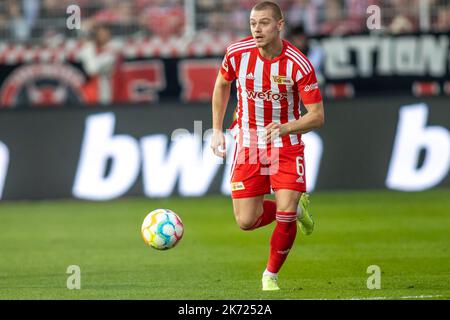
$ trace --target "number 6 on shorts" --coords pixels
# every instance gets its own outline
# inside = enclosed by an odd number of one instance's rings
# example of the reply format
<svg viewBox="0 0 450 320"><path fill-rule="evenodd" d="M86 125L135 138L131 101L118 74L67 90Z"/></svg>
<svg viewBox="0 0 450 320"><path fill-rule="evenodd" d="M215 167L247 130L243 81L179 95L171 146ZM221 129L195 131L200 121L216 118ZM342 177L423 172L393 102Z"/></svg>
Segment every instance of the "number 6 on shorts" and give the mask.
<svg viewBox="0 0 450 320"><path fill-rule="evenodd" d="M304 171L303 158L302 156L298 156L296 159L296 163L297 173L300 177L303 177L304 175Z"/></svg>

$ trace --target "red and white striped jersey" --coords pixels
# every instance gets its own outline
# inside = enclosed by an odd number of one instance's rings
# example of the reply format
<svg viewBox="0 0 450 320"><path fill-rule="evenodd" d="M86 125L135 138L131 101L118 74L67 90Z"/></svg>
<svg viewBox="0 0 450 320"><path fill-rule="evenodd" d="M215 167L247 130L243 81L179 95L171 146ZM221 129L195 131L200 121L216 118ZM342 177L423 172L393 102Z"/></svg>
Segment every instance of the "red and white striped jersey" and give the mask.
<svg viewBox="0 0 450 320"><path fill-rule="evenodd" d="M233 130L238 133L236 138L239 145L246 147L255 146L266 149L267 145L262 138L265 126L272 122L283 124L300 118L300 103L311 104L320 102L322 99L315 73L312 65L303 53L287 41L283 40L283 48L281 54L276 58L269 60L261 56L253 38L249 37L229 46L227 50L221 66L221 74L228 81L236 80L238 104L236 111L236 119ZM291 146L301 143L301 134L292 134L277 139L273 142L275 147Z"/></svg>

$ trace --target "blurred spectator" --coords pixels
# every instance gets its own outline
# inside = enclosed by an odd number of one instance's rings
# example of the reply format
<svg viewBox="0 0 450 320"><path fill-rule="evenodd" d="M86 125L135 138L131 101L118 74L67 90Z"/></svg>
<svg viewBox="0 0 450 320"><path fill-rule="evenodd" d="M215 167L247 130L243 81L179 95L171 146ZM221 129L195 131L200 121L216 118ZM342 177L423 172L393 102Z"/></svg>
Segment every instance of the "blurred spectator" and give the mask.
<svg viewBox="0 0 450 320"><path fill-rule="evenodd" d="M419 8L417 0L391 0L392 7L388 9L392 10L393 17L388 27L388 31L393 34L410 33L418 30L418 26L417 19L414 18L414 12L418 12L418 8Z"/></svg>
<svg viewBox="0 0 450 320"><path fill-rule="evenodd" d="M341 34L345 33L345 29L343 29L343 8L341 0L329 0L324 2L322 10L324 16L319 26L319 34Z"/></svg>
<svg viewBox="0 0 450 320"><path fill-rule="evenodd" d="M209 14L208 14L206 22L207 30L214 33L218 33L222 32L225 28L224 29L225 24L225 20L222 14L221 14L217 12L213 12Z"/></svg>
<svg viewBox="0 0 450 320"><path fill-rule="evenodd" d="M23 15L23 12L21 7L20 2L10 0L7 3L7 15L9 19L10 34L12 39L16 41L22 42L28 39L30 35L30 28L27 21Z"/></svg>
<svg viewBox="0 0 450 320"><path fill-rule="evenodd" d="M205 40L212 41L215 37L226 36L236 37L238 33L242 37L248 35L248 16L246 16L245 11L238 6L238 0L222 0L219 8L217 2L213 0L200 0L196 2L196 37L197 41Z"/></svg>
<svg viewBox="0 0 450 320"><path fill-rule="evenodd" d="M201 14L207 14L211 13L215 11L217 12L217 5L216 1L212 0L199 0L197 1L196 2L196 10Z"/></svg>
<svg viewBox="0 0 450 320"><path fill-rule="evenodd" d="M225 21L223 29L230 30L232 34L237 37L245 37L250 35L249 16L251 8L247 4L244 9L240 8L238 1L234 0L235 1L226 1L222 12L229 12L229 18L225 17L224 21Z"/></svg>
<svg viewBox="0 0 450 320"><path fill-rule="evenodd" d="M303 26L299 25L291 28L288 34L288 40L303 53L306 55L314 67L319 84L319 85L323 85L324 77L322 73L325 54L322 48L318 46L311 45L310 41L306 32Z"/></svg>
<svg viewBox="0 0 450 320"><path fill-rule="evenodd" d="M442 1L443 0L436 2L436 6L433 13L435 19L434 20L432 24L432 30L438 32L445 32L450 30L450 1L446 0Z"/></svg>
<svg viewBox="0 0 450 320"><path fill-rule="evenodd" d="M346 12L346 7L344 4L344 0L329 0L324 3L323 8L323 16L322 21L319 26L319 34L326 35L338 35L351 34L355 33L362 32L364 28L360 20L352 18L347 15L351 14L355 15L354 11Z"/></svg>
<svg viewBox="0 0 450 320"><path fill-rule="evenodd" d="M215 10L215 5L214 0L197 0L196 3L197 21L196 25L197 29L203 31L205 30L212 31L209 27L209 22L208 24L207 17L209 17Z"/></svg>
<svg viewBox="0 0 450 320"><path fill-rule="evenodd" d="M40 6L41 4L40 0L22 0L23 10L25 19L29 29L30 31L34 27L39 17Z"/></svg>
<svg viewBox="0 0 450 320"><path fill-rule="evenodd" d="M66 12L66 8L57 0L42 0L41 13L42 18L47 19L59 19L64 18ZM49 27L54 24L52 23L48 23Z"/></svg>
<svg viewBox="0 0 450 320"><path fill-rule="evenodd" d="M0 2L0 36L3 36L3 38L6 38L6 36L9 32L8 20L7 9L7 4L4 2Z"/></svg>
<svg viewBox="0 0 450 320"><path fill-rule="evenodd" d="M358 33L366 31L367 27L366 23L368 18L367 9L372 5L376 5L381 7L381 0L345 0L346 15L346 19L348 23L350 31L354 33ZM386 12L383 13L386 15Z"/></svg>
<svg viewBox="0 0 450 320"><path fill-rule="evenodd" d="M40 30L38 30L38 35L46 42L53 42L57 41L61 39L65 33L66 29L66 22L65 18L66 14L66 7L65 9L58 0L42 0L41 10L40 15L42 19L40 25Z"/></svg>
<svg viewBox="0 0 450 320"><path fill-rule="evenodd" d="M414 26L412 22L407 16L400 14L393 18L389 26L389 32L393 34L409 33L414 31Z"/></svg>
<svg viewBox="0 0 450 320"><path fill-rule="evenodd" d="M285 15L285 19L288 24L294 26L302 25L307 34L312 35L318 33L318 13L319 7L323 5L324 0L299 0L295 1L294 0L292 5Z"/></svg>
<svg viewBox="0 0 450 320"><path fill-rule="evenodd" d="M223 18L223 26L222 30L226 30L225 32L232 34L237 37L245 37L250 35L249 16L251 8L248 4L244 4L243 8L239 5L240 0L227 0L223 2L222 12L223 12L229 16Z"/></svg>
<svg viewBox="0 0 450 320"><path fill-rule="evenodd" d="M145 8L139 17L139 23L142 27L147 28L150 33L156 35L166 38L172 36L179 36L183 35L184 31L185 18L184 11L184 7L181 1L175 0L165 1L167 0L153 0L150 5Z"/></svg>
<svg viewBox="0 0 450 320"><path fill-rule="evenodd" d="M83 89L84 98L87 104L94 104L98 103L105 104L120 100L121 93L120 76L120 66L121 58L117 52L117 45L111 39L111 33L108 27L104 25L97 25L94 29L93 40L86 43L81 52L80 57L83 67L89 78Z"/></svg>
<svg viewBox="0 0 450 320"><path fill-rule="evenodd" d="M103 0L104 7L97 12L93 17L96 22L102 24L106 24L110 25L117 24L121 24L125 25L130 24L134 17L133 7L132 3L127 1L113 0Z"/></svg>
<svg viewBox="0 0 450 320"><path fill-rule="evenodd" d="M58 43L69 37L79 37L90 32L98 23L110 25L113 36L151 35L164 38L184 36L186 28L185 5L190 2L180 0L0 0L0 39L12 40L21 42L30 40ZM366 32L367 7L373 4L381 7L382 24L388 32L397 33L420 31L420 11L422 0L277 0L283 10L287 26L302 25L309 36L324 35L339 35ZM196 0L195 5L195 23L196 37L230 35L235 38L250 35L248 18L249 12L255 3L255 0ZM428 0L431 14L431 31L450 32L450 0ZM82 30L69 32L66 27L66 8L72 4L80 5L82 15Z"/></svg>

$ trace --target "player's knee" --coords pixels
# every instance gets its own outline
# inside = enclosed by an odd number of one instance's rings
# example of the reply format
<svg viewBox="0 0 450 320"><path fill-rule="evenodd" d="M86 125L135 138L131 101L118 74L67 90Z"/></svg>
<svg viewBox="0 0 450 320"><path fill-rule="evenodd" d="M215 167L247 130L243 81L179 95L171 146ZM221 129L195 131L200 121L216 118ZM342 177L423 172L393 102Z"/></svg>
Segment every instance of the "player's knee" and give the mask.
<svg viewBox="0 0 450 320"><path fill-rule="evenodd" d="M253 228L254 223L240 222L238 222L238 224L241 230L245 231L249 231L254 229Z"/></svg>
<svg viewBox="0 0 450 320"><path fill-rule="evenodd" d="M248 218L249 217L236 216L236 221L240 229L247 231L252 230L255 223L254 219Z"/></svg>
<svg viewBox="0 0 450 320"><path fill-rule="evenodd" d="M296 212L301 194L302 193L298 194L293 194L288 196L278 203L277 204L277 211L280 212Z"/></svg>

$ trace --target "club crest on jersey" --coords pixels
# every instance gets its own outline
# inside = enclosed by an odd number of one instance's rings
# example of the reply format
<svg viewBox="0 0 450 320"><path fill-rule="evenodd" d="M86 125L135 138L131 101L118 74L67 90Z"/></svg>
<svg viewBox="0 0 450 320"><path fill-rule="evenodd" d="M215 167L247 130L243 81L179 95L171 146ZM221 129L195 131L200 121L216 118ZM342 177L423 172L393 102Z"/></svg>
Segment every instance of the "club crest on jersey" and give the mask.
<svg viewBox="0 0 450 320"><path fill-rule="evenodd" d="M272 75L272 79L276 84L283 85L289 85L293 84L293 80L285 76L274 75L273 77Z"/></svg>

